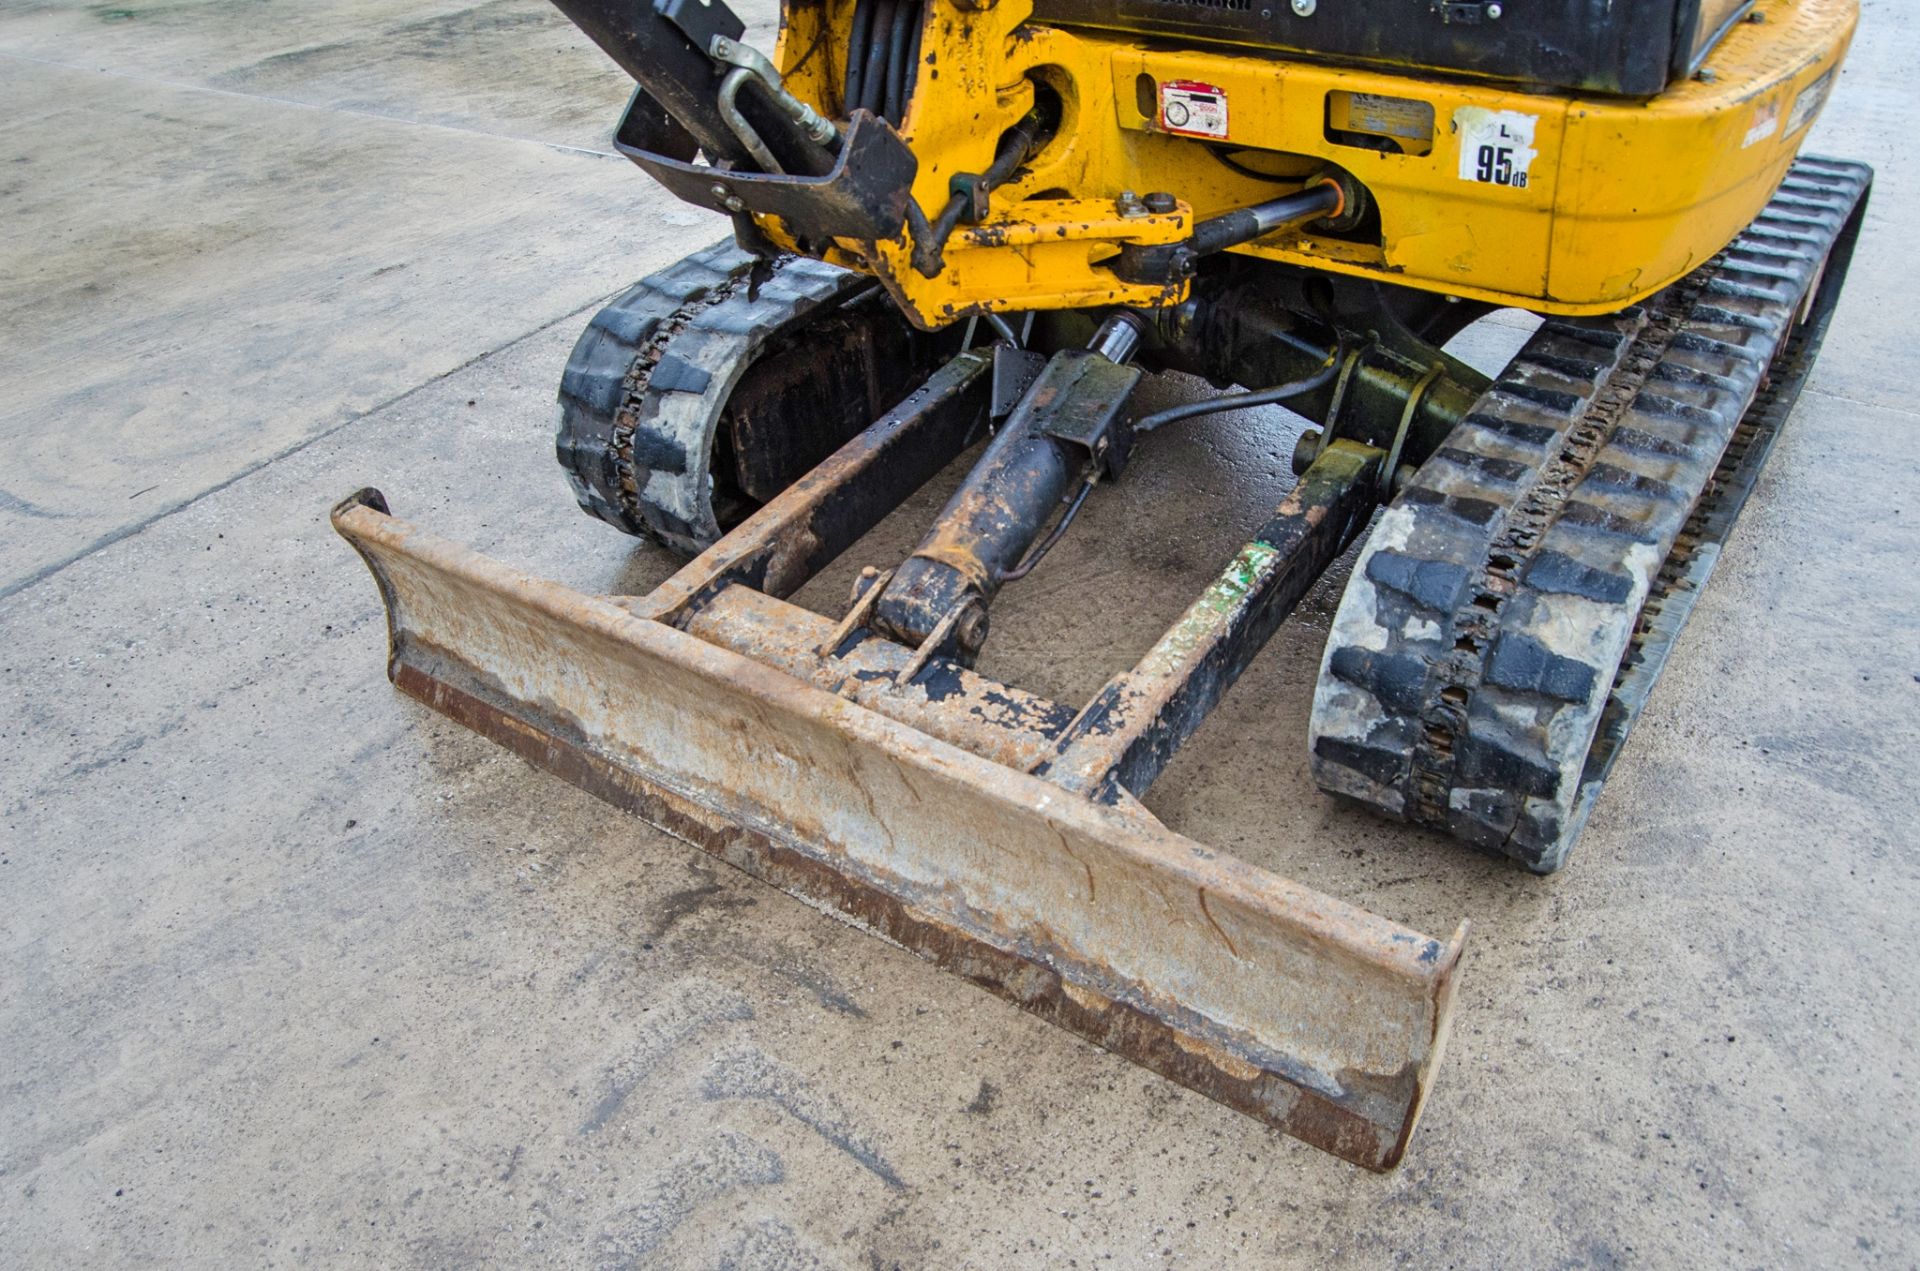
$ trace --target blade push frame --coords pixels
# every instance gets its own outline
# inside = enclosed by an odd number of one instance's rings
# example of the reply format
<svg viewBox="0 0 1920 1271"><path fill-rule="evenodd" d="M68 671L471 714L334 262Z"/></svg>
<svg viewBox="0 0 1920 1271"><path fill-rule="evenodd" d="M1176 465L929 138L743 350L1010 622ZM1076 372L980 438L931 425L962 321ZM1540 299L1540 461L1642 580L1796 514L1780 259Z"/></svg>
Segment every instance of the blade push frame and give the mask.
<svg viewBox="0 0 1920 1271"><path fill-rule="evenodd" d="M1383 453L1346 439L1329 444L1267 524L1147 656L1079 710L988 680L929 641L917 650L871 632L862 600L837 624L785 600L968 445L992 405L993 357L969 351L654 591L642 597L588 595L524 573L392 517L378 491L364 489L334 508L333 523L372 570L388 613L391 680L406 693L597 796L787 892L835 911L1063 1028L1332 1154L1377 1171L1401 1161L1443 1051L1466 927L1438 941L1169 832L1135 800L1322 570L1366 524Z"/></svg>

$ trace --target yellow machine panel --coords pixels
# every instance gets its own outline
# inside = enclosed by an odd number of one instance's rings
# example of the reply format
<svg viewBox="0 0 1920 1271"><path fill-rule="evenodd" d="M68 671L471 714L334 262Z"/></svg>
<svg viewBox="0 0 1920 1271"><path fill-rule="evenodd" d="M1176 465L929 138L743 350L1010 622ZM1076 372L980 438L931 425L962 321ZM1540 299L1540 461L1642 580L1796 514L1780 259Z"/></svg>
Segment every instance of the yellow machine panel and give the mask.
<svg viewBox="0 0 1920 1271"><path fill-rule="evenodd" d="M1123 37L1032 25L1028 0L1007 0L979 11L936 0L928 6L919 76L901 134L922 161L913 192L923 207L945 203L954 174L987 169L998 137L1034 107L1036 82L1059 97L1058 132L1010 184L992 191L989 217L953 240L942 272L930 278L911 268L911 235L871 246L845 241L830 258L880 275L901 306L931 327L970 313L1108 304L1157 305L1179 300L1182 288L1122 283L1105 267L1123 244L1173 241L1173 219L1125 219L1112 211L1122 192L1171 191L1196 220L1270 198L1319 174L1342 173L1376 210L1363 233L1328 234L1311 226L1281 231L1232 250L1287 263L1564 315L1609 312L1648 296L1719 251L1771 195L1827 94L1857 22L1857 0L1764 0L1722 40L1696 76L1650 102L1582 98L1227 52L1159 48ZM790 88L831 113L844 69L834 65L852 3L790 6L779 54ZM1210 114L1174 120L1197 100ZM773 221L774 239L793 243Z"/></svg>

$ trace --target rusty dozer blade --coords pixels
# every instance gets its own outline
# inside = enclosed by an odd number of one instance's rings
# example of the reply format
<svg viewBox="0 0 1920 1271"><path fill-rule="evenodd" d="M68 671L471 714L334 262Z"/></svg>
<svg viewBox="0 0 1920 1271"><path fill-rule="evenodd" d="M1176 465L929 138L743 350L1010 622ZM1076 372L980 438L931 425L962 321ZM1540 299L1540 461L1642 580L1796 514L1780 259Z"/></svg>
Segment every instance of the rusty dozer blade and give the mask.
<svg viewBox="0 0 1920 1271"><path fill-rule="evenodd" d="M377 491L363 490L334 509L333 523L372 569L388 612L391 678L400 689L555 774L808 903L829 908L1062 1027L1337 1156L1378 1171L1401 1161L1443 1048L1465 928L1437 941L1167 831L1087 756L1105 746L1115 773L1138 768L1141 748L1168 751L1197 721L1160 691L1171 668L1205 666L1231 621L1277 622L1304 588L1286 563L1304 553L1324 565L1366 520L1358 503L1336 518L1340 498L1374 471L1335 447L1288 499L1267 528L1146 659L1085 712L1058 705L864 632L858 607L839 625L783 600L965 446L986 387L985 359L963 353L929 384L645 598L587 595L513 569L391 516ZM1238 669L1215 670L1205 692L1215 697ZM1124 703L1150 706L1129 725Z"/></svg>

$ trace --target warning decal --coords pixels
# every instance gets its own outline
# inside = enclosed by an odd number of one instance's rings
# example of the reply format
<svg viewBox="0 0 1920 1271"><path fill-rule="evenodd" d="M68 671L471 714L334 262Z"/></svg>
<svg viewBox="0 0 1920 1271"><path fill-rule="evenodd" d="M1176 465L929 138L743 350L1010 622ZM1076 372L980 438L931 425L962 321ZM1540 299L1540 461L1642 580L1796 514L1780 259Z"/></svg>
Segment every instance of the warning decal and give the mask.
<svg viewBox="0 0 1920 1271"><path fill-rule="evenodd" d="M1780 98L1776 96L1772 100L1760 103L1755 109L1751 124L1743 138L1742 149L1749 148L1773 136L1778 132L1782 105Z"/></svg>
<svg viewBox="0 0 1920 1271"><path fill-rule="evenodd" d="M1164 80L1160 87L1160 126L1167 132L1183 135L1225 139L1228 131L1228 107L1226 94L1220 87L1196 81Z"/></svg>
<svg viewBox="0 0 1920 1271"><path fill-rule="evenodd" d="M1512 111L1497 111L1476 107L1461 107L1455 111L1453 123L1460 141L1459 178L1466 181L1522 189L1528 187L1531 163L1537 155L1534 145L1538 116Z"/></svg>

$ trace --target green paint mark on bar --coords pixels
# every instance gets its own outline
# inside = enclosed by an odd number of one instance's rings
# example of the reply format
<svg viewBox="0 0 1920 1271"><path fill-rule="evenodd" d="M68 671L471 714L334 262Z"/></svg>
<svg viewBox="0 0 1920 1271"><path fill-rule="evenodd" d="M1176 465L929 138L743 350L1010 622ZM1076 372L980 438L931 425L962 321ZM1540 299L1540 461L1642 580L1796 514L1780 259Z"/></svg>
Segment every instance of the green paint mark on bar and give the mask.
<svg viewBox="0 0 1920 1271"><path fill-rule="evenodd" d="M1271 569L1279 553L1268 544L1256 540L1243 547L1219 578L1214 581L1142 660L1136 674L1155 676L1173 673L1195 648L1203 644Z"/></svg>

